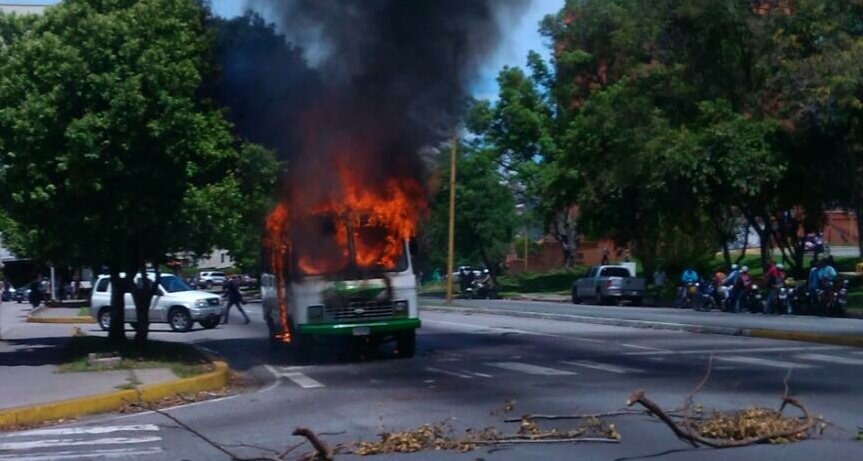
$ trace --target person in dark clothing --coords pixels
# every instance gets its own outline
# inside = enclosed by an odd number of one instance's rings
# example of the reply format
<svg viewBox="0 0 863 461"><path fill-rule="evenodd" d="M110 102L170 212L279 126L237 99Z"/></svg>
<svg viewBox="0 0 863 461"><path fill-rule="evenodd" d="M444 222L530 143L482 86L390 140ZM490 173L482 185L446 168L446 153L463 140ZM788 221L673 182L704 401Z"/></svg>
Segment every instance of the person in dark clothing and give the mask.
<svg viewBox="0 0 863 461"><path fill-rule="evenodd" d="M243 302L243 298L239 288L239 284L236 277L232 277L225 285L226 296L228 301L224 316L224 324L228 324L229 320L229 315L231 307L235 305L245 318L245 324L249 324L250 322L249 316L245 312L242 307Z"/></svg>
<svg viewBox="0 0 863 461"><path fill-rule="evenodd" d="M30 287L29 300L33 308L37 307L41 304L42 300L41 281L41 277L35 281L31 283Z"/></svg>

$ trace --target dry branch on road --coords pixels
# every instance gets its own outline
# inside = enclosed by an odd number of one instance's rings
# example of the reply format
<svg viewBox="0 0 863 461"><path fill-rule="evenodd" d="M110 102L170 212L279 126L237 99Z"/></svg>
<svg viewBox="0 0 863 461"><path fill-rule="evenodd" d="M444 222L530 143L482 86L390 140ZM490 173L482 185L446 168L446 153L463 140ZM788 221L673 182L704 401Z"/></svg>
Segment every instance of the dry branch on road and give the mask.
<svg viewBox="0 0 863 461"><path fill-rule="evenodd" d="M711 414L694 417L692 408L695 395L702 389L709 379L712 363L712 356L704 377L685 399L680 420L676 420L658 405L647 397L644 390L638 389L631 394L626 406L641 405L667 425L677 437L695 447L704 446L715 448L727 448L740 447L763 443L780 443L796 441L806 438L818 422L802 402L789 394L789 386L790 370L784 381L785 390L779 410L760 408L748 408L743 410L728 412L715 411ZM802 417L789 417L782 413L788 405L798 408L802 413Z"/></svg>

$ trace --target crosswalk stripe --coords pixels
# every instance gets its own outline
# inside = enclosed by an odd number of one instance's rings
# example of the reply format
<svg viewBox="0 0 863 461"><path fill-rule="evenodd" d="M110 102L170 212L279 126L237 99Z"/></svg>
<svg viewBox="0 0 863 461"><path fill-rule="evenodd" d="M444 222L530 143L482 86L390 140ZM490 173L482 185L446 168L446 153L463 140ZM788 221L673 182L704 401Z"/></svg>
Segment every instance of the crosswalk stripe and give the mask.
<svg viewBox="0 0 863 461"><path fill-rule="evenodd" d="M76 427L32 430L23 432L4 434L0 434L0 438L38 436L74 435L79 434L102 434L126 431L134 432L149 431L159 431L158 425L150 424L144 424L140 425L108 426Z"/></svg>
<svg viewBox="0 0 863 461"><path fill-rule="evenodd" d="M300 372L291 372L287 373L284 373L283 376L301 387L308 389L311 388L317 388L326 387L322 383Z"/></svg>
<svg viewBox="0 0 863 461"><path fill-rule="evenodd" d="M581 360L577 361L559 361L563 364L610 372L618 374L637 373L641 373L642 370L599 363L588 361Z"/></svg>
<svg viewBox="0 0 863 461"><path fill-rule="evenodd" d="M135 438L127 437L122 437L95 439L90 440L72 439L55 439L15 442L0 443L0 450L27 450L37 448L45 448L90 445L109 445L130 444L154 442L161 440L161 437L155 436L148 436Z"/></svg>
<svg viewBox="0 0 863 461"><path fill-rule="evenodd" d="M67 451L4 455L0 455L0 461L50 461L70 459L73 460L93 458L112 459L136 456L157 455L163 452L162 448L155 447L149 448L140 448L132 449L128 448L116 449L97 450L89 452Z"/></svg>
<svg viewBox="0 0 863 461"><path fill-rule="evenodd" d="M848 349L843 346L809 346L793 347L770 347L756 348L718 349L673 350L640 351L636 352L627 352L623 354L636 356L643 355L668 355L691 354L728 354L772 352L812 351L818 351Z"/></svg>
<svg viewBox="0 0 863 461"><path fill-rule="evenodd" d="M277 368L269 365L264 366L278 379L281 378L285 378L305 389L318 388L325 387L325 385L299 371L293 371L301 368L295 367L281 367Z"/></svg>
<svg viewBox="0 0 863 461"><path fill-rule="evenodd" d="M468 373L473 375L476 376L486 378L493 378L493 375L488 374L484 373L468 371L466 370L462 370L462 372Z"/></svg>
<svg viewBox="0 0 863 461"><path fill-rule="evenodd" d="M859 359L819 354L800 354L795 356L795 358L823 362L846 365L863 365L863 359Z"/></svg>
<svg viewBox="0 0 863 461"><path fill-rule="evenodd" d="M786 369L793 368L803 369L808 368L815 368L815 366L811 365L793 362L742 356L730 356L726 357L716 357L717 360L756 365L759 365Z"/></svg>
<svg viewBox="0 0 863 461"><path fill-rule="evenodd" d="M557 376L570 375L575 375L575 372L561 370L530 364L518 362L489 362L487 365L508 370L520 372L533 375Z"/></svg>
<svg viewBox="0 0 863 461"><path fill-rule="evenodd" d="M426 370L432 372L439 373L466 379L472 379L473 377L469 375L451 371L436 368L432 367L426 367Z"/></svg>

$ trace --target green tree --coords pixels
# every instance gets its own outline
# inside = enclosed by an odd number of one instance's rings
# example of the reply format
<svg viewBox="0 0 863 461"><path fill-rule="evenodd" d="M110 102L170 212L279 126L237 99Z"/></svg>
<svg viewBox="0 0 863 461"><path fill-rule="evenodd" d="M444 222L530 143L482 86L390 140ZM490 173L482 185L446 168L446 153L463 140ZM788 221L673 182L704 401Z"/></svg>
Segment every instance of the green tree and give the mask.
<svg viewBox="0 0 863 461"><path fill-rule="evenodd" d="M456 192L455 249L457 261L468 263L481 262L496 275L497 269L505 257L512 243L514 230L517 220L512 192L495 168L494 155L474 145L462 144L456 170ZM427 228L430 259L432 266L443 267L446 259L449 201L449 184L447 179L437 191L432 200L431 214ZM449 155L440 155L439 178L449 179Z"/></svg>
<svg viewBox="0 0 863 461"><path fill-rule="evenodd" d="M238 160L229 126L211 103L198 97L204 76L213 73L203 11L196 0L68 0L52 8L32 23L32 29L4 50L0 70L0 150L2 201L9 217L31 233L33 256L48 261L109 267L113 286L111 338L123 339L123 292L132 291L137 313L136 341L145 342L148 329L147 313L155 287L145 277L148 263L158 268L168 254L188 250L205 250L235 234L244 201L236 171ZM132 283L136 273L142 274L143 283Z"/></svg>
<svg viewBox="0 0 863 461"><path fill-rule="evenodd" d="M578 177L572 170L562 170L559 163L561 130L565 120L552 95L554 79L539 53L531 51L528 56L529 75L519 68L507 67L501 70L497 80L500 88L498 101L478 101L471 107L468 117L468 128L479 136L480 145L491 155L518 195L518 200L540 218L545 230L549 231L560 244L563 264L570 268L574 265L577 245L577 223L574 205Z"/></svg>

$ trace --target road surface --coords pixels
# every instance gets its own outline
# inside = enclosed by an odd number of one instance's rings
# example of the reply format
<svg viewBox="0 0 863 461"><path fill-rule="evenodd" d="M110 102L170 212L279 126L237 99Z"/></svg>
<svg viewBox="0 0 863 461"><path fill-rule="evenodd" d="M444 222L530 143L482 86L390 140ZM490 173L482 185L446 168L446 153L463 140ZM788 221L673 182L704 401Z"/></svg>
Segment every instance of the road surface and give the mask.
<svg viewBox="0 0 863 461"><path fill-rule="evenodd" d="M323 353L310 365L297 365L268 349L259 305L249 305L254 321L249 325L233 325L183 334L162 331L151 334L156 339L196 342L220 353L239 371L261 380L263 386L249 393L172 409L169 413L244 456L271 454L251 446L280 450L298 442L290 434L297 425L332 434L323 437L332 444L374 439L379 432L400 430L446 420L456 431L493 426L514 433L517 425L503 423L498 410L510 399L516 400L513 416L525 413L591 413L620 409L631 391L640 388L664 407L677 408L704 373L710 354L715 358L711 379L697 399L707 407L729 409L753 405L776 407L783 389L782 380L792 368L791 391L832 424L819 439L788 445L751 447L733 450L692 449L674 437L667 427L644 415L612 418L624 438L619 445L552 444L483 448L468 453L434 452L382 457L378 459L433 460L501 460L552 459L627 460L646 459L681 460L760 460L863 459L863 443L852 440L863 421L863 400L859 396L863 364L863 350L827 345L480 314L424 312L416 359L396 359L384 354L355 362ZM79 459L162 460L229 460L225 455L157 413L94 417L71 424L22 433L0 434L0 461L45 461ZM360 459L346 454L336 459ZM89 334L101 334L92 326Z"/></svg>

